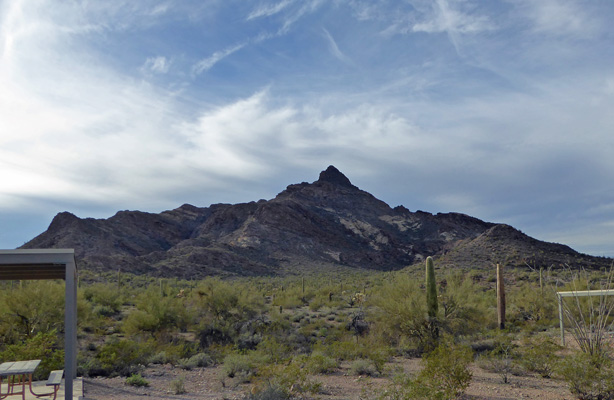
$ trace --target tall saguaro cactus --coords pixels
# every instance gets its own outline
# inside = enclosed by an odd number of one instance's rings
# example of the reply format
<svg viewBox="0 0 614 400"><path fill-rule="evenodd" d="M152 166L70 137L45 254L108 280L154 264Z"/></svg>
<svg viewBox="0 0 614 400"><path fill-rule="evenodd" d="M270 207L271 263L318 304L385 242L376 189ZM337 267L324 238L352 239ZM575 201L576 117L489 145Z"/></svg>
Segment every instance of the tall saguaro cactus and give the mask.
<svg viewBox="0 0 614 400"><path fill-rule="evenodd" d="M428 256L426 260L426 284L427 306L427 310L429 318L436 318L438 310L437 290L436 286L434 266L432 257Z"/></svg>
<svg viewBox="0 0 614 400"><path fill-rule="evenodd" d="M427 300L426 298L428 319L428 325L432 341L431 346L435 347L439 337L439 329L437 317L438 309L437 289L436 285L433 259L429 256L426 260L426 292Z"/></svg>
<svg viewBox="0 0 614 400"><path fill-rule="evenodd" d="M501 330L505 329L505 314L506 310L504 285L502 268L498 263L496 267L497 289L497 308L498 322L498 326Z"/></svg>

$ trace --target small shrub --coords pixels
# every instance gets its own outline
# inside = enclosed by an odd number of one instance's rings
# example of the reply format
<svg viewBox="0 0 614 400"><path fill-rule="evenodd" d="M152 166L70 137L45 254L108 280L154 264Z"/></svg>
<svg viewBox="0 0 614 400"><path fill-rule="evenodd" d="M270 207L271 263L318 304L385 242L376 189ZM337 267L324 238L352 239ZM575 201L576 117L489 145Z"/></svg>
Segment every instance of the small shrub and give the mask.
<svg viewBox="0 0 614 400"><path fill-rule="evenodd" d="M358 359L353 361L350 368L352 374L357 375L369 376L373 377L379 375L377 369L372 361L367 359Z"/></svg>
<svg viewBox="0 0 614 400"><path fill-rule="evenodd" d="M261 382L266 382L266 385L275 387L291 396L299 396L304 393L310 393L315 394L320 392L321 387L321 383L313 381L308 378L308 372L304 366L305 356L295 357L288 365L271 365L263 367L260 372L260 376Z"/></svg>
<svg viewBox="0 0 614 400"><path fill-rule="evenodd" d="M541 337L528 342L526 350L522 353L521 364L529 371L539 373L544 378L550 378L555 370L559 358L555 353L562 348L551 339L546 337Z"/></svg>
<svg viewBox="0 0 614 400"><path fill-rule="evenodd" d="M34 375L34 379L38 380L48 378L50 371L63 368L64 362L64 349L59 349L58 340L58 336L55 330L45 333L39 332L34 336L21 343L9 345L0 353L0 360L6 361L13 360L25 360L40 359L42 360Z"/></svg>
<svg viewBox="0 0 614 400"><path fill-rule="evenodd" d="M516 355L515 347L512 343L511 337L502 335L495 339L494 344L494 348L491 352L487 353L486 357L482 357L479 364L482 369L498 374L501 378L503 383L509 383L509 376L513 374L516 368L514 359Z"/></svg>
<svg viewBox="0 0 614 400"><path fill-rule="evenodd" d="M287 400L291 398L289 394L282 388L278 386L269 385L264 389L260 391L257 391L248 395L243 399L247 400Z"/></svg>
<svg viewBox="0 0 614 400"><path fill-rule="evenodd" d="M609 357L602 355L592 355L582 352L578 352L573 355L565 359L560 365L558 372L567 383L571 393L581 400L610 400L614 399L614 365Z"/></svg>
<svg viewBox="0 0 614 400"><path fill-rule="evenodd" d="M151 364L160 364L160 365L169 363L171 361L170 360L165 351L161 351L151 356L148 361Z"/></svg>
<svg viewBox="0 0 614 400"><path fill-rule="evenodd" d="M126 379L125 383L131 386L144 387L149 386L149 382L145 379L139 374L134 374L127 378Z"/></svg>
<svg viewBox="0 0 614 400"><path fill-rule="evenodd" d="M398 375L393 381L393 385L384 398L392 400L403 399L419 399L450 400L458 398L466 389L470 383L472 375L468 368L469 364L472 360L471 348L443 342L423 360L424 367L415 379L405 374Z"/></svg>
<svg viewBox="0 0 614 400"><path fill-rule="evenodd" d="M188 358L186 358L179 360L178 366L183 369L190 370L196 368L201 368L209 366L213 364L212 358L208 355L204 353L200 353Z"/></svg>
<svg viewBox="0 0 614 400"><path fill-rule="evenodd" d="M117 375L128 376L140 371L140 365L144 364L151 354L149 348L146 344L141 344L137 342L126 340L114 340L102 346L97 356L101 367L104 371L104 375Z"/></svg>
<svg viewBox="0 0 614 400"><path fill-rule="evenodd" d="M323 353L319 351L314 351L307 360L306 365L307 370L311 373L316 374L325 374L333 372L338 366L338 362L333 358L327 356Z"/></svg>
<svg viewBox="0 0 614 400"><path fill-rule="evenodd" d="M236 377L240 377L242 382L249 382L256 373L258 369L258 366L265 364L270 360L264 355L257 352L251 352L246 354L229 354L224 358L222 370L225 376L232 378Z"/></svg>
<svg viewBox="0 0 614 400"><path fill-rule="evenodd" d="M187 391L185 387L185 377L181 376L171 381L170 386L172 392L177 395L187 393Z"/></svg>

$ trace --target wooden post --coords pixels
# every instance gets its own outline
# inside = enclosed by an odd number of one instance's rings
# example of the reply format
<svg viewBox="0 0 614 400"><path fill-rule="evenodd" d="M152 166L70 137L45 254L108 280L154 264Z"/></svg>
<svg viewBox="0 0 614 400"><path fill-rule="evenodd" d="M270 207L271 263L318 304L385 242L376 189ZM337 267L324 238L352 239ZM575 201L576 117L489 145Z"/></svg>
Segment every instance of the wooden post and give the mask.
<svg viewBox="0 0 614 400"><path fill-rule="evenodd" d="M505 300L505 295L503 275L502 271L502 267L498 263L496 267L497 285L497 308L498 322L498 326L501 330L505 329L505 307L506 309Z"/></svg>
<svg viewBox="0 0 614 400"><path fill-rule="evenodd" d="M305 280L303 276L302 278L302 292L304 295L305 291Z"/></svg>

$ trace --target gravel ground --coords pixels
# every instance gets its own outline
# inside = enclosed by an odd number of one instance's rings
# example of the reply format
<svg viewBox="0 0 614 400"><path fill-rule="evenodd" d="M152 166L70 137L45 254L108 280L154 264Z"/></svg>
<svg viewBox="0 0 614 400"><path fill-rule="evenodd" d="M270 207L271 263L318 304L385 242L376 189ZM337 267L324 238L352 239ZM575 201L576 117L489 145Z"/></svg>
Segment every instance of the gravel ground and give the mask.
<svg viewBox="0 0 614 400"><path fill-rule="evenodd" d="M167 365L149 367L141 374L150 384L146 387L133 387L125 384L125 378L84 378L84 391L85 399L100 400L112 399L141 400L145 398L154 399L215 399L240 400L252 389L252 384L240 384L228 378L220 379L221 375L220 367L204 368L187 371ZM509 376L509 383L504 383L498 374L487 372L476 366L472 366L473 380L462 400L506 400L529 399L556 400L574 400L563 381L552 379L545 379L535 375ZM313 378L322 383L322 392L309 399L335 400L376 399L376 394L384 392L390 381L385 378L373 378L348 375L348 365L342 365L338 373L317 376ZM392 364L392 368L401 368L409 373L419 370L420 359L397 359ZM186 394L175 394L172 383L183 378Z"/></svg>

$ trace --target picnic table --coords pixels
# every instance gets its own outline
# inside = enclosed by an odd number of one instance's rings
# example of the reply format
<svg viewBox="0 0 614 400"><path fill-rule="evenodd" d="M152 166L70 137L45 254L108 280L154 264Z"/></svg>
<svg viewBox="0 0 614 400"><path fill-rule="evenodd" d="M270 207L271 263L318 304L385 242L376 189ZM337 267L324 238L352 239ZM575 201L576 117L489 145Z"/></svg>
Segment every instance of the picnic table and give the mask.
<svg viewBox="0 0 614 400"><path fill-rule="evenodd" d="M0 366L0 400L12 395L21 395L23 400L26 398L26 383L30 392L33 395L37 397L54 395L54 399L57 391L49 393L39 394L34 393L32 389L32 375L42 360L30 360L26 361L3 362ZM7 378L7 392L2 394L2 382L5 377Z"/></svg>

